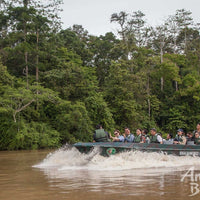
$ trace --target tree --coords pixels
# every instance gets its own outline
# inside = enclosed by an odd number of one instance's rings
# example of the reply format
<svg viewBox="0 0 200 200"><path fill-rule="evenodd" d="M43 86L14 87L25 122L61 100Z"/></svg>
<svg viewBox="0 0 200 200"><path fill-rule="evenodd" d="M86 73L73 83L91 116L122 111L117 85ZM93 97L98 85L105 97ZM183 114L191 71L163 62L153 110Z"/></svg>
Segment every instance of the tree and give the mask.
<svg viewBox="0 0 200 200"><path fill-rule="evenodd" d="M90 66L92 65L92 61L91 61L93 56L92 52L90 50L91 47L89 43L91 43L92 42L90 37L87 35L87 31L82 28L84 27L76 25L75 27L64 30L61 30L57 35L58 46L61 48L62 47L66 48L76 54L80 56L83 63L83 65Z"/></svg>
<svg viewBox="0 0 200 200"><path fill-rule="evenodd" d="M102 93L97 93L92 96L91 95L87 98L85 100L86 109L87 109L89 115L92 122L93 127L96 127L97 124L102 124L105 129L109 131L113 131L115 123L114 124L113 116L110 109L109 109L108 105L104 99Z"/></svg>
<svg viewBox="0 0 200 200"><path fill-rule="evenodd" d="M21 66L18 72L20 76L23 68L25 69L23 71L26 76L27 84L28 88L28 79L30 69L30 65L34 64L29 62L31 55L35 55L36 69L36 79L38 82L38 67L39 51L38 53L39 47L39 35L52 31L53 32L59 31L58 26L59 28L60 24L58 13L61 10L59 6L63 2L60 0L49 0L48 3L42 3L38 0L31 1L27 0L19 1L15 0L11 1L5 0L3 3L6 8L6 12L5 16L7 16L7 32L9 32L7 39L9 45L4 49L8 53L5 64L8 66L9 71L13 71L14 74L16 70L12 63L15 58L18 62L19 60L18 66ZM36 40L33 42L33 38Z"/></svg>
<svg viewBox="0 0 200 200"><path fill-rule="evenodd" d="M120 127L124 127L128 125L131 127L129 128L134 128L139 122L138 118L139 114L136 110L137 106L137 104L134 98L134 93L132 84L133 76L128 72L126 64L124 67L123 62L123 61L120 63L112 63L111 67L110 68L109 75L105 80L104 90L105 96L106 101L110 109L116 124L118 128Z"/></svg>
<svg viewBox="0 0 200 200"><path fill-rule="evenodd" d="M120 30L118 30L118 33L121 37L125 44L126 39L126 35L128 31L127 22L128 14L126 12L122 11L118 14L119 13L113 13L111 16L110 22L113 23L111 22L115 22L119 24L120 26Z"/></svg>
<svg viewBox="0 0 200 200"><path fill-rule="evenodd" d="M98 77L99 86L102 86L104 83L106 77L107 77L111 63L112 61L117 60L119 59L122 54L118 46L119 42L118 38L117 40L113 33L109 32L111 33L106 33L105 36L96 37L90 38L88 46L93 55L93 64L96 68L97 77Z"/></svg>
<svg viewBox="0 0 200 200"><path fill-rule="evenodd" d="M129 15L131 15L123 11L122 10L119 14L115 13L114 12L111 16L111 22L115 22L119 24L120 26L120 30L118 30L118 33L122 39L122 41L120 45L120 47L123 51L123 59L129 60L130 58L130 52L132 52L135 47L135 36L133 31L132 30L132 24L130 18L129 20Z"/></svg>
<svg viewBox="0 0 200 200"><path fill-rule="evenodd" d="M15 88L7 86L7 88L4 92L2 96L1 103L2 107L8 112L12 113L13 118L14 122L18 122L17 121L16 115L24 110L29 106L36 101L36 97L40 99L40 100L47 101L47 100L55 102L57 98L55 93L52 91L48 89L45 89L41 87L30 86L30 88L25 90L22 83L22 87ZM39 91L40 95L39 94L38 96L36 91Z"/></svg>
<svg viewBox="0 0 200 200"><path fill-rule="evenodd" d="M0 64L0 101L0 120L1 124L0 129L0 149L3 150L26 149L33 149L51 147L58 147L60 144L60 134L56 130L51 128L51 125L46 122L43 122L44 118L42 115L41 117L43 108L47 102L54 104L58 103L59 99L56 92L51 91L53 90L46 89L40 86L31 85L28 90L24 87L26 83L17 79L9 74L4 66ZM40 104L39 110L35 111L35 101L36 97L40 100ZM36 91L39 91L38 95L36 95Z"/></svg>
<svg viewBox="0 0 200 200"><path fill-rule="evenodd" d="M85 141L91 141L92 139L92 134L93 130L92 127L92 123L88 115L87 109L86 108L84 104L80 102L73 103L69 101L61 101L60 104L59 104L55 107L56 117L53 118L53 123L56 128L61 134L61 140L62 144L65 144L66 142L70 143L74 143L80 141L84 142Z"/></svg>
<svg viewBox="0 0 200 200"><path fill-rule="evenodd" d="M193 20L191 16L192 13L189 11L184 10L186 9L179 9L181 10L177 10L175 16L175 20L181 32L181 30L184 30L184 48L183 46L184 53L186 51L187 47L187 28L191 25L193 24Z"/></svg>
<svg viewBox="0 0 200 200"><path fill-rule="evenodd" d="M200 74L200 35L198 30L191 29L187 34L188 36L188 45L187 49L186 54L190 68L192 69L190 70L195 70L199 76Z"/></svg>
<svg viewBox="0 0 200 200"><path fill-rule="evenodd" d="M145 21L143 18L145 17L145 14L140 11L135 11L137 12L133 12L133 15L132 13L131 18L129 22L128 23L130 26L132 31L133 31L135 39L136 39L136 45L139 47L144 45L144 41L143 37L145 36L145 30L146 30L144 26L146 22Z"/></svg>

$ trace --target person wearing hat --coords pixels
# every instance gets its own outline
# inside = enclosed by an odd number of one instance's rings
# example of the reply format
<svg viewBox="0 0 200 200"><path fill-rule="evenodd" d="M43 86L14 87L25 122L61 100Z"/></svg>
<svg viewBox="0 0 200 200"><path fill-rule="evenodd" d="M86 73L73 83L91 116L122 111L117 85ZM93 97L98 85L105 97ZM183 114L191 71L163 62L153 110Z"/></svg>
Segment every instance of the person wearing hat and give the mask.
<svg viewBox="0 0 200 200"><path fill-rule="evenodd" d="M174 144L180 144L185 145L187 141L186 137L182 134L184 133L183 129L178 129L177 132L177 134L174 140Z"/></svg>
<svg viewBox="0 0 200 200"><path fill-rule="evenodd" d="M163 140L161 136L156 133L156 129L154 128L153 127L150 131L151 134L150 139L150 143L158 143L163 144Z"/></svg>

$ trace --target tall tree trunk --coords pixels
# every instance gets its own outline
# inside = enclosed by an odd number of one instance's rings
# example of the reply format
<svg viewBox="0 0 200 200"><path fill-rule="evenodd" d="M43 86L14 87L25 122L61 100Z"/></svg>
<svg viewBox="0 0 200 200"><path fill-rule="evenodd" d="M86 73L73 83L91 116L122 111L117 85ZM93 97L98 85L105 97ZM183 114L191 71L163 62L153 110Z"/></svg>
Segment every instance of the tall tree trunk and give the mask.
<svg viewBox="0 0 200 200"><path fill-rule="evenodd" d="M164 42L161 42L160 48L161 46L160 50L160 54L161 64L163 63L163 52ZM164 87L164 79L162 75L160 82L161 80L161 91L163 91Z"/></svg>
<svg viewBox="0 0 200 200"><path fill-rule="evenodd" d="M178 90L178 83L179 82L175 81L175 86L177 92Z"/></svg>
<svg viewBox="0 0 200 200"><path fill-rule="evenodd" d="M27 86L27 90L29 88L28 75L28 53L25 49L24 57L25 55L25 70L26 76ZM25 20L23 25L24 27L24 41L26 44L27 38L27 23ZM24 8L27 8L28 4L28 0L23 0Z"/></svg>
<svg viewBox="0 0 200 200"><path fill-rule="evenodd" d="M187 43L187 32L186 34L187 29L186 31L187 27L185 27L184 38L185 36L184 40L185 44L184 45L184 52L186 55Z"/></svg>
<svg viewBox="0 0 200 200"><path fill-rule="evenodd" d="M160 82L161 80L161 91L163 91L164 87L164 79L162 75Z"/></svg>
<svg viewBox="0 0 200 200"><path fill-rule="evenodd" d="M148 73L147 85L147 89L148 101L147 99L148 105L148 113L149 119L150 121L151 115L151 108L150 95L150 74Z"/></svg>
<svg viewBox="0 0 200 200"><path fill-rule="evenodd" d="M25 52L25 66L26 64L25 69L26 78L27 86L27 90L29 87L28 74L28 52Z"/></svg>
<svg viewBox="0 0 200 200"><path fill-rule="evenodd" d="M37 94L36 103L36 108L38 111L38 92L39 94L38 90L39 76L39 71L38 67L39 61L39 51L38 53L39 47L38 48L39 44L39 33L37 28L37 35L36 33L37 37L36 48L37 53L36 58L36 81L37 87L36 96Z"/></svg>
<svg viewBox="0 0 200 200"><path fill-rule="evenodd" d="M198 70L198 75L200 75L200 55L198 56L199 60L198 58L199 62L199 64L198 67L199 65Z"/></svg>
<svg viewBox="0 0 200 200"><path fill-rule="evenodd" d="M177 44L175 36L174 35L175 40L174 38L174 44L173 53L176 54L176 50ZM175 90L178 91L178 83L179 82L175 81Z"/></svg>

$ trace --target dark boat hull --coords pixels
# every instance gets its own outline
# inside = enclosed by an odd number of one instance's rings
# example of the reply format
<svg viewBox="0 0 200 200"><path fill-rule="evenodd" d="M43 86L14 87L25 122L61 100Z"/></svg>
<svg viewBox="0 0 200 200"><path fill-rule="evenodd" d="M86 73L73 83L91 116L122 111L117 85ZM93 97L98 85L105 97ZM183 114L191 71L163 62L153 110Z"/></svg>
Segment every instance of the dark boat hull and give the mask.
<svg viewBox="0 0 200 200"><path fill-rule="evenodd" d="M135 151L154 152L158 152L158 153L162 152L167 154L171 154L179 156L200 156L200 145L184 145L166 144L162 144L154 143L156 144L150 143L152 144L140 143L130 143L110 142L101 142L99 143L75 143L73 146L77 148L80 152L84 153L88 153L96 147L100 149L101 153L101 155L105 156L114 155L114 154L126 151Z"/></svg>

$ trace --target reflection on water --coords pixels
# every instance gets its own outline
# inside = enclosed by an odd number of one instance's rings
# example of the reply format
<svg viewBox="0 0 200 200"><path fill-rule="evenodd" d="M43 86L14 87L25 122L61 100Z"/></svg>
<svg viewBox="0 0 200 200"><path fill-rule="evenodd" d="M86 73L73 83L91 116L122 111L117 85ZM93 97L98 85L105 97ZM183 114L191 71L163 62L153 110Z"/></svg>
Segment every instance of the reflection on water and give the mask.
<svg viewBox="0 0 200 200"><path fill-rule="evenodd" d="M91 200L100 200L104 199L115 200L120 200L123 198L130 200L135 199L148 199L152 200L159 199L179 199L183 200L194 199L199 199L200 193L192 197L188 197L191 194L190 179L186 177L182 183L181 179L192 165L195 169L195 173L200 173L200 157L178 157L169 155L154 153L130 152L123 153L109 157L101 157L97 148L88 155L79 153L75 148L69 149L63 148L56 151L49 152L45 151L30 151L8 152L0 152L0 199L5 200L33 200L37 199L46 200L60 200L65 199L76 200L80 199ZM197 183L200 184L200 179Z"/></svg>

